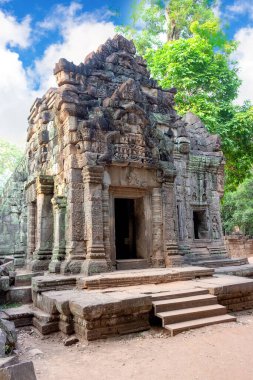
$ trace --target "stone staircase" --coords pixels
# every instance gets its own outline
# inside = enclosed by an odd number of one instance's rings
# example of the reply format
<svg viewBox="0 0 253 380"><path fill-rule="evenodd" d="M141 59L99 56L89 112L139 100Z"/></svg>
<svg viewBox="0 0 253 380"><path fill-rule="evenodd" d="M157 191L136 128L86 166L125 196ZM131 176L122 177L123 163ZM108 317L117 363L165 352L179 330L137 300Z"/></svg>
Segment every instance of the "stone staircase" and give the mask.
<svg viewBox="0 0 253 380"><path fill-rule="evenodd" d="M225 247L220 247L213 247L208 250L203 248L197 249L193 252L193 248L189 254L189 252L185 254L184 259L185 264L189 264L189 265L206 267L211 268L216 268L228 266L238 266L248 264L248 258L230 258L227 253Z"/></svg>
<svg viewBox="0 0 253 380"><path fill-rule="evenodd" d="M43 275L43 272L31 273L33 272L24 272L20 271L22 272L17 272L17 273L14 279L14 284L10 286L9 285L7 291L6 289L5 299L3 303L10 304L28 304L32 302L32 294L31 285L32 279L33 277ZM6 281L9 281L8 277Z"/></svg>
<svg viewBox="0 0 253 380"><path fill-rule="evenodd" d="M153 310L155 317L162 321L162 326L169 331L171 336L173 336L184 331L214 324L236 321L236 317L227 314L227 308L217 303L217 297L209 294L208 290L204 289L195 289L186 290L156 294L152 294L152 298Z"/></svg>

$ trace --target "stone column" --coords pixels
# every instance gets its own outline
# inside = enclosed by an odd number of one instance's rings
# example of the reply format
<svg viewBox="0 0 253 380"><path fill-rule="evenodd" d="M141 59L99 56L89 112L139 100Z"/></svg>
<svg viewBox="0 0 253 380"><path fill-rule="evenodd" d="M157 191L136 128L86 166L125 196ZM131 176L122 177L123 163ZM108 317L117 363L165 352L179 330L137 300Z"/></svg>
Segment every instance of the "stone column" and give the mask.
<svg viewBox="0 0 253 380"><path fill-rule="evenodd" d="M66 250L65 260L61 263L61 273L80 273L82 265L85 259L86 253L86 249L84 231L85 222L84 219L83 200L84 200L82 172L81 169L75 168L70 168L66 174L67 184L66 222L65 228Z"/></svg>
<svg viewBox="0 0 253 380"><path fill-rule="evenodd" d="M87 252L86 259L82 267L82 271L87 275L103 272L106 272L110 269L106 260L103 235L103 218L102 195L102 181L104 168L101 166L88 167L88 166L83 169L84 193L84 204L85 224L87 244Z"/></svg>
<svg viewBox="0 0 253 380"><path fill-rule="evenodd" d="M33 259L30 265L31 270L34 271L47 270L48 268L52 253L53 233L53 217L51 200L53 195L54 182L52 176L39 176L36 180L37 203L36 240L36 248L33 254Z"/></svg>
<svg viewBox="0 0 253 380"><path fill-rule="evenodd" d="M29 202L27 205L27 263L29 263L32 259L36 244L36 202Z"/></svg>
<svg viewBox="0 0 253 380"><path fill-rule="evenodd" d="M162 186L163 211L163 232L164 250L164 254L166 267L175 266L181 266L183 261L181 257L178 252L177 224L176 201L174 191L174 182L164 182Z"/></svg>
<svg viewBox="0 0 253 380"><path fill-rule="evenodd" d="M110 203L109 190L109 186L107 185L103 185L102 195L102 199L103 219L103 232L104 244L106 259L110 267L111 263L111 253L110 232Z"/></svg>
<svg viewBox="0 0 253 380"><path fill-rule="evenodd" d="M49 265L49 271L53 273L59 273L60 271L61 262L65 259L66 250L65 249L65 228L66 206L66 198L63 196L57 196L52 199L53 210L54 218L54 239L53 252L51 261Z"/></svg>
<svg viewBox="0 0 253 380"><path fill-rule="evenodd" d="M155 267L163 267L165 266L165 262L163 252L162 239L163 241L163 231L162 210L162 206L161 189L159 188L154 188L152 191L152 215L153 237L153 251L151 260L152 262L152 266Z"/></svg>

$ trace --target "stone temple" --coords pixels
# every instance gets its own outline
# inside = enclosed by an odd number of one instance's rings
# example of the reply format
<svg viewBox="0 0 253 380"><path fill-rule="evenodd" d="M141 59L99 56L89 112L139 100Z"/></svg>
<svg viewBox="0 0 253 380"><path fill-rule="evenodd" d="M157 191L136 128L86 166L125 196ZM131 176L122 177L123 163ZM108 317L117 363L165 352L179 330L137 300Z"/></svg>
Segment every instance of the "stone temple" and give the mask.
<svg viewBox="0 0 253 380"><path fill-rule="evenodd" d="M26 266L33 271L48 271L54 273L82 273L86 275L117 270L156 267L172 267L194 262L195 258L225 255L219 204L223 191L223 175L224 160L218 136L209 134L200 120L190 113L183 117L179 116L174 108L175 89L163 90L150 76L144 60L137 55L133 43L118 34L85 58L84 63L76 65L62 58L56 65L54 71L58 87L52 88L40 99L36 99L30 110L26 154L7 185L1 199L0 220L0 257L13 254L16 266Z"/></svg>

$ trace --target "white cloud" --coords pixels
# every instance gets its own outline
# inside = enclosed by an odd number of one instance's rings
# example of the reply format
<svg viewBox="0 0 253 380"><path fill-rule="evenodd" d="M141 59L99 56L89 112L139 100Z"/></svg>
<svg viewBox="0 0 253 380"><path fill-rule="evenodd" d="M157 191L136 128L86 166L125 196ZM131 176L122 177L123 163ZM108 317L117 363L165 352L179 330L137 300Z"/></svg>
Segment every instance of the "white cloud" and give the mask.
<svg viewBox="0 0 253 380"><path fill-rule="evenodd" d="M221 16L221 0L216 0L215 5L213 7L213 11L216 17L220 18Z"/></svg>
<svg viewBox="0 0 253 380"><path fill-rule="evenodd" d="M108 16L107 11L103 12L103 17L100 12L92 13L86 13L78 14L82 8L80 4L76 3L72 3L69 7L58 5L50 16L39 24L41 31L46 30L58 30L62 38L61 42L52 44L46 49L42 58L35 61L35 65L33 73L41 85L39 90L45 91L51 86L55 86L55 80L52 73L56 62L62 57L77 64L83 61L86 55L97 48L97 47L115 34L115 27L113 23L109 21L104 21Z"/></svg>
<svg viewBox="0 0 253 380"><path fill-rule="evenodd" d="M0 10L0 23L1 27L0 42L0 67L1 71L0 82L0 138L4 138L9 141L21 145L25 143L25 139L27 126L27 118L29 114L29 109L33 102L36 96L42 96L45 91L50 87L56 85L52 74L55 63L63 57L78 64L84 60L85 56L96 48L108 38L114 35L114 26L112 22L108 21L108 15L107 11L94 13L81 13L82 9L80 4L74 2L68 8L58 4L49 17L37 24L36 29L33 28L33 44L35 39L36 44L46 33L55 32L55 34L60 36L60 42L55 42L47 47L42 57L32 62L29 69L25 69L18 53L14 52L15 48L22 49L28 48L32 44L31 39L31 19L27 17L19 23L13 16L7 14ZM40 89L35 91L35 84Z"/></svg>
<svg viewBox="0 0 253 380"><path fill-rule="evenodd" d="M0 46L4 47L9 44L12 47L16 47L25 48L29 46L30 40L30 31L31 33L30 24L30 17L28 16L23 19L20 23L12 16L7 14L0 10L0 23L1 27L0 40Z"/></svg>
<svg viewBox="0 0 253 380"><path fill-rule="evenodd" d="M14 17L0 11L0 23L1 27L0 42L0 69L1 73L0 78L0 137L18 144L24 144L26 131L27 117L30 103L32 99L33 93L28 87L26 73L19 58L19 54L9 49L14 47L25 48L29 46L30 42L30 19L27 17L19 23Z"/></svg>
<svg viewBox="0 0 253 380"><path fill-rule="evenodd" d="M239 45L235 54L235 58L238 60L239 68L239 76L242 80L242 84L240 88L238 99L238 103L242 103L243 101L248 99L253 102L253 51L252 47L253 35L253 28L247 27L249 28L243 28L238 31L235 36L235 40L239 42Z"/></svg>
<svg viewBox="0 0 253 380"><path fill-rule="evenodd" d="M229 11L231 16L238 16L247 13L252 20L253 18L253 4L251 1L239 0L235 0L233 4L228 6L227 5L227 10Z"/></svg>

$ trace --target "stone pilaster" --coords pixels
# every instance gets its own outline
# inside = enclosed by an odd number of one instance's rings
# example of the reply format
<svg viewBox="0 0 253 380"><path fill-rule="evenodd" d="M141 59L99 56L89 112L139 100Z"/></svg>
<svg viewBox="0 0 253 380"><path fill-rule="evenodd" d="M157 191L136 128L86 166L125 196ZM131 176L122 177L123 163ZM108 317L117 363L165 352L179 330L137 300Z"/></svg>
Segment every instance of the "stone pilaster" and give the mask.
<svg viewBox="0 0 253 380"><path fill-rule="evenodd" d="M162 206L161 189L159 188L154 188L152 191L152 214L153 236L153 242L152 265L154 267L163 267L165 266L165 262L163 252L162 239L163 241L163 230L162 225L163 227L162 214Z"/></svg>
<svg viewBox="0 0 253 380"><path fill-rule="evenodd" d="M110 208L109 210L110 205L109 192L109 188L108 184L103 186L102 195L102 200L103 220L103 236L104 244L106 259L110 266L111 262L111 253L110 232Z"/></svg>
<svg viewBox="0 0 253 380"><path fill-rule="evenodd" d="M65 260L61 263L61 273L80 273L82 265L85 259L86 251L84 231L85 227L84 212L83 200L84 201L82 172L81 169L75 168L70 168L66 174L68 186L68 192L66 210L66 224L65 228L66 250Z"/></svg>
<svg viewBox="0 0 253 380"><path fill-rule="evenodd" d="M86 259L82 267L82 271L87 275L91 275L96 273L105 272L110 269L106 260L103 233L104 233L103 226L103 217L102 194L102 190L103 166L88 167L88 166L83 169L84 193L84 204L85 222L87 245L87 252Z"/></svg>
<svg viewBox="0 0 253 380"><path fill-rule="evenodd" d="M32 260L33 254L35 250L36 244L36 202L29 202L27 205L27 263L28 263Z"/></svg>
<svg viewBox="0 0 253 380"><path fill-rule="evenodd" d="M183 260L178 251L177 227L176 224L177 218L176 207L176 203L174 191L174 182L164 182L162 186L163 211L163 237L164 251L165 263L166 267L174 266L178 266L182 265Z"/></svg>
<svg viewBox="0 0 253 380"><path fill-rule="evenodd" d="M57 196L52 199L53 210L54 218L54 239L53 252L51 261L49 265L49 271L55 273L59 273L60 271L61 262L65 259L66 250L65 249L65 228L66 206L66 198L63 196Z"/></svg>
<svg viewBox="0 0 253 380"><path fill-rule="evenodd" d="M52 253L53 233L53 216L51 200L53 195L54 182L52 176L42 176L42 175L36 178L37 205L36 230L36 247L34 252L32 261L30 264L30 268L34 271L47 270L51 257Z"/></svg>

